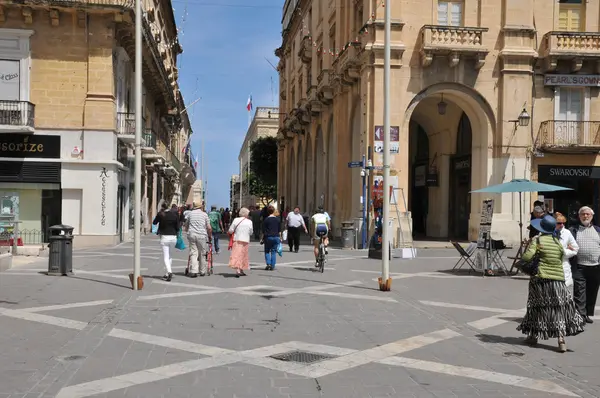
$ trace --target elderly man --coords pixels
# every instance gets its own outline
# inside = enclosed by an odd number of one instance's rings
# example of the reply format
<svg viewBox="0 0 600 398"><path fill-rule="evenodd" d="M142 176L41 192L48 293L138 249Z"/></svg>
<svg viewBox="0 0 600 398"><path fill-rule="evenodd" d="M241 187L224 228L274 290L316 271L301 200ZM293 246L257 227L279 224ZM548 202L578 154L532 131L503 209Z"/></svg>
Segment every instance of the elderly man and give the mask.
<svg viewBox="0 0 600 398"><path fill-rule="evenodd" d="M202 209L203 204L198 202L194 202L194 209L187 214L185 225L188 235L188 239L190 246L191 268L190 273L190 277L194 278L198 276L199 269L200 267L200 276L205 276L207 269L206 254L208 247L208 242L210 242L212 237L212 230L209 216Z"/></svg>
<svg viewBox="0 0 600 398"><path fill-rule="evenodd" d="M534 207L533 211L531 214L531 220L538 219L542 219L545 214L544 208L543 207L538 205ZM530 232L529 233L529 238L531 239L536 236L539 232L535 229L530 226L528 228ZM539 201L534 202L539 204Z"/></svg>
<svg viewBox="0 0 600 398"><path fill-rule="evenodd" d="M571 264L574 283L574 299L578 312L583 316L587 323L593 323L593 320L589 317L593 316L600 284L600 227L593 225L592 220L595 212L588 206L584 206L579 209L579 216L580 224L570 229L579 246L579 250L577 256L571 259Z"/></svg>

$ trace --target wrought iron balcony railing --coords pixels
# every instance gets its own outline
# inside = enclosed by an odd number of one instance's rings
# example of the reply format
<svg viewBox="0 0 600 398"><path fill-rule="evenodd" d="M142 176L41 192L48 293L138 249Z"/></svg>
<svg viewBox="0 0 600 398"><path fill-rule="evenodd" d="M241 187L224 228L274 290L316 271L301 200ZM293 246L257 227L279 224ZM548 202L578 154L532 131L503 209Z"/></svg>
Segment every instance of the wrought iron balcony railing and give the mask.
<svg viewBox="0 0 600 398"><path fill-rule="evenodd" d="M34 127L35 111L35 105L30 102L26 101L0 100L0 125L6 126L25 127Z"/></svg>
<svg viewBox="0 0 600 398"><path fill-rule="evenodd" d="M539 146L545 149L568 150L573 150L577 152L583 150L595 150L600 148L600 121L577 121L549 120L541 123L539 133Z"/></svg>
<svg viewBox="0 0 600 398"><path fill-rule="evenodd" d="M156 149L157 137L157 133L151 128L146 128L143 135L142 136L142 147L147 148L151 148Z"/></svg>

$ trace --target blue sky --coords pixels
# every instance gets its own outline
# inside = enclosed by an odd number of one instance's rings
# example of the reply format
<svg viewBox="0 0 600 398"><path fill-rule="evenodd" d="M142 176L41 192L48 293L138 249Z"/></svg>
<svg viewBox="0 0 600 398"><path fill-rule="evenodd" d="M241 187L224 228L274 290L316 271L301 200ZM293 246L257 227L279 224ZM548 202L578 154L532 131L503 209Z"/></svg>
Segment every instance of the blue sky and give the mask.
<svg viewBox="0 0 600 398"><path fill-rule="evenodd" d="M248 127L248 113L245 108L249 95L252 94L254 107L278 105L278 73L270 66L265 57L276 66L278 61L273 51L281 44L281 15L284 0L173 0L177 24L180 30L180 39L184 52L179 58L180 85L186 104L191 104L197 97L202 99L189 110L194 132L191 142L193 153L201 155L201 142L204 137L204 178L207 182L207 205L229 206L229 183L231 175L239 172L238 154ZM271 78L273 82L273 96L271 92Z"/></svg>

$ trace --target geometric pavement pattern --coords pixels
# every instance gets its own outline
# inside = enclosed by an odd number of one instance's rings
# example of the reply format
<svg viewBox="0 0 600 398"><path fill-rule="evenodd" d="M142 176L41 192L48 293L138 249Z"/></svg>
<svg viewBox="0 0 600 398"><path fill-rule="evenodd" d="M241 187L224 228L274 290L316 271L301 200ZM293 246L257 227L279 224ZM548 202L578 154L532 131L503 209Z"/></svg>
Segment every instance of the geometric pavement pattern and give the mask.
<svg viewBox="0 0 600 398"><path fill-rule="evenodd" d="M411 337L364 350L357 350L325 345L293 341L249 350L237 351L159 336L113 328L107 335L111 337L184 351L205 356L203 358L186 361L65 387L58 393L57 398L71 398L86 397L162 380L207 369L238 363L249 364L308 378L319 378L371 363L376 363L480 380L567 396L578 397L578 395L549 380L538 380L526 377L398 356L404 353L461 336L458 332L448 329L444 329L421 335ZM0 307L0 315L72 329L82 330L89 326L86 322L46 315L41 312L70 308L111 304L113 300L94 301L14 310ZM493 316L469 323L472 328L483 330L508 322L511 317L523 315L524 310L509 310L422 301L425 305L462 308L477 311L488 311L498 313ZM273 357L291 352L302 352L323 355L326 359L312 363L278 360ZM278 292L253 292L251 294L274 294ZM224 293L214 289L210 289L210 293ZM112 275L116 277L129 278L124 275ZM356 285L355 281L344 285ZM273 290L261 285L262 289ZM138 299L144 299L142 294Z"/></svg>

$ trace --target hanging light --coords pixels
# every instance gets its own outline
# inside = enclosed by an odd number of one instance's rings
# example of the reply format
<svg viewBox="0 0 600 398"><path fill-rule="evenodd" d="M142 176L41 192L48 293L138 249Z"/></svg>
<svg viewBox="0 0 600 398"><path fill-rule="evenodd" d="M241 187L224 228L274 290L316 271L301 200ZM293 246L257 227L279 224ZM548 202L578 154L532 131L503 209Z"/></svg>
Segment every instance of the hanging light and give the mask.
<svg viewBox="0 0 600 398"><path fill-rule="evenodd" d="M524 127L528 126L531 118L525 108L524 107L521 113L520 113L518 117L518 121L519 125Z"/></svg>
<svg viewBox="0 0 600 398"><path fill-rule="evenodd" d="M437 105L438 109L438 113L441 115L445 115L446 114L447 104L443 99L443 92L441 95L441 100Z"/></svg>

